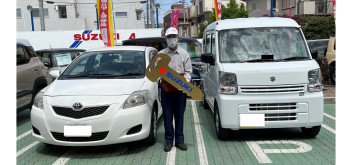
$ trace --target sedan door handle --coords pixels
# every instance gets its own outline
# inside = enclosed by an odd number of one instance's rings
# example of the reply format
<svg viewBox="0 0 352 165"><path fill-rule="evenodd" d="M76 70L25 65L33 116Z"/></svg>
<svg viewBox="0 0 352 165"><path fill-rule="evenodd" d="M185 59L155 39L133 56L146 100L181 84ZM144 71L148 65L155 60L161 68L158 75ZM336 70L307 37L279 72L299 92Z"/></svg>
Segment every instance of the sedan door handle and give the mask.
<svg viewBox="0 0 352 165"><path fill-rule="evenodd" d="M33 71L36 72L39 70L37 68L33 68Z"/></svg>

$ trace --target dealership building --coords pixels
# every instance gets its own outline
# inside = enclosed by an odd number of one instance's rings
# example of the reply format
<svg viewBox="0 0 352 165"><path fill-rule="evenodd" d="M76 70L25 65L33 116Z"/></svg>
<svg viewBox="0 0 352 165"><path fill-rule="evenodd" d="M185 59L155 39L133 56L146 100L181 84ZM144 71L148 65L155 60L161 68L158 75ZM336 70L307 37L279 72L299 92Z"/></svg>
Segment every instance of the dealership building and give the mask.
<svg viewBox="0 0 352 165"><path fill-rule="evenodd" d="M53 0L51 1L43 0L44 19L45 31L54 31L83 30L87 29L94 30L98 30L97 21L97 17L96 0ZM141 18L141 14L145 5L141 4L146 1L136 0L131 1L129 0L125 0L123 1L114 1L113 6L113 10L116 29L145 29L144 21ZM39 4L38 0L17 0L16 8L17 18L17 31L37 31L41 31L41 24L39 14Z"/></svg>

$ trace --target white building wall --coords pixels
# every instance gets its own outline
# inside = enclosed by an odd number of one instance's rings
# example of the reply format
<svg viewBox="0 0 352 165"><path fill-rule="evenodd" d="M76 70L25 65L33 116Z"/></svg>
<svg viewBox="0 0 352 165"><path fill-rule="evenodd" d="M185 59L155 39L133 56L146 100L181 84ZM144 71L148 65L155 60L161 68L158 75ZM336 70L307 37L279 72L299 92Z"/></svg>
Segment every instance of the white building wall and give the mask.
<svg viewBox="0 0 352 165"><path fill-rule="evenodd" d="M43 4L44 8L48 8L49 16L44 18L45 20L45 31L62 30L83 30L87 29L92 30L97 30L96 19L96 0L61 0L55 2L67 2L65 3L61 3L47 4L45 1ZM115 17L115 21L116 29L144 29L144 20L137 20L136 9L136 3L121 3L115 0L113 5L114 7L114 12L127 12L127 17ZM17 8L21 8L22 17L17 19L17 31L31 31L31 20L30 13L27 9L27 5L30 5L34 8L39 8L38 0L17 0ZM58 5L66 5L67 18L59 18L59 13L54 7ZM40 31L40 18L38 17L33 18L35 31ZM70 3L76 2L75 6ZM91 3L89 4L81 4L83 3Z"/></svg>

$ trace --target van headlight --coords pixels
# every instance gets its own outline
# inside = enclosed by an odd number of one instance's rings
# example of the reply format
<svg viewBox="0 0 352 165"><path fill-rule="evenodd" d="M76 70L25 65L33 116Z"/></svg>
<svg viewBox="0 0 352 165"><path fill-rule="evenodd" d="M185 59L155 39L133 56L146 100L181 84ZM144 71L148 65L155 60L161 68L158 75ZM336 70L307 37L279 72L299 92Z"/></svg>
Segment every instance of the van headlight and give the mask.
<svg viewBox="0 0 352 165"><path fill-rule="evenodd" d="M133 107L142 105L148 103L149 91L145 90L141 91L137 91L131 94L127 99L124 104L123 108L125 109Z"/></svg>
<svg viewBox="0 0 352 165"><path fill-rule="evenodd" d="M231 73L223 72L220 71L219 74L219 87L218 89L219 93L224 94L232 95L236 95L238 92L237 78L235 73Z"/></svg>
<svg viewBox="0 0 352 165"><path fill-rule="evenodd" d="M38 92L34 99L33 107L34 106L38 108L43 109L44 109L43 102L43 96L44 92L40 91L41 92Z"/></svg>
<svg viewBox="0 0 352 165"><path fill-rule="evenodd" d="M319 67L318 69L310 70L308 73L308 91L311 92L319 92L323 90L324 86L322 83L322 78L321 73Z"/></svg>

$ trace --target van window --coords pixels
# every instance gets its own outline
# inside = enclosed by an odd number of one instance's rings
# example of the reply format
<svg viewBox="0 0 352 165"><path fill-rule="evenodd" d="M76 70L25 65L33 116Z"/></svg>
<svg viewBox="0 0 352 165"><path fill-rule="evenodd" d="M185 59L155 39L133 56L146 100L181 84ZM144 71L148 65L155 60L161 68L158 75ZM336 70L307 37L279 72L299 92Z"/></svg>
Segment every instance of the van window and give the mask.
<svg viewBox="0 0 352 165"><path fill-rule="evenodd" d="M305 57L308 59L310 59L306 45L303 36L298 28L272 28L261 28L239 29L223 30L219 32L219 40L220 61L225 63L236 62L242 62L250 60L261 59L261 55L273 55L275 60L285 59L291 57Z"/></svg>
<svg viewBox="0 0 352 165"><path fill-rule="evenodd" d="M216 54L215 45L215 34L213 34L215 33L211 34L211 52L214 56Z"/></svg>
<svg viewBox="0 0 352 165"><path fill-rule="evenodd" d="M211 37L209 33L206 37L206 42L205 49L206 47L205 53L210 53L211 51Z"/></svg>

